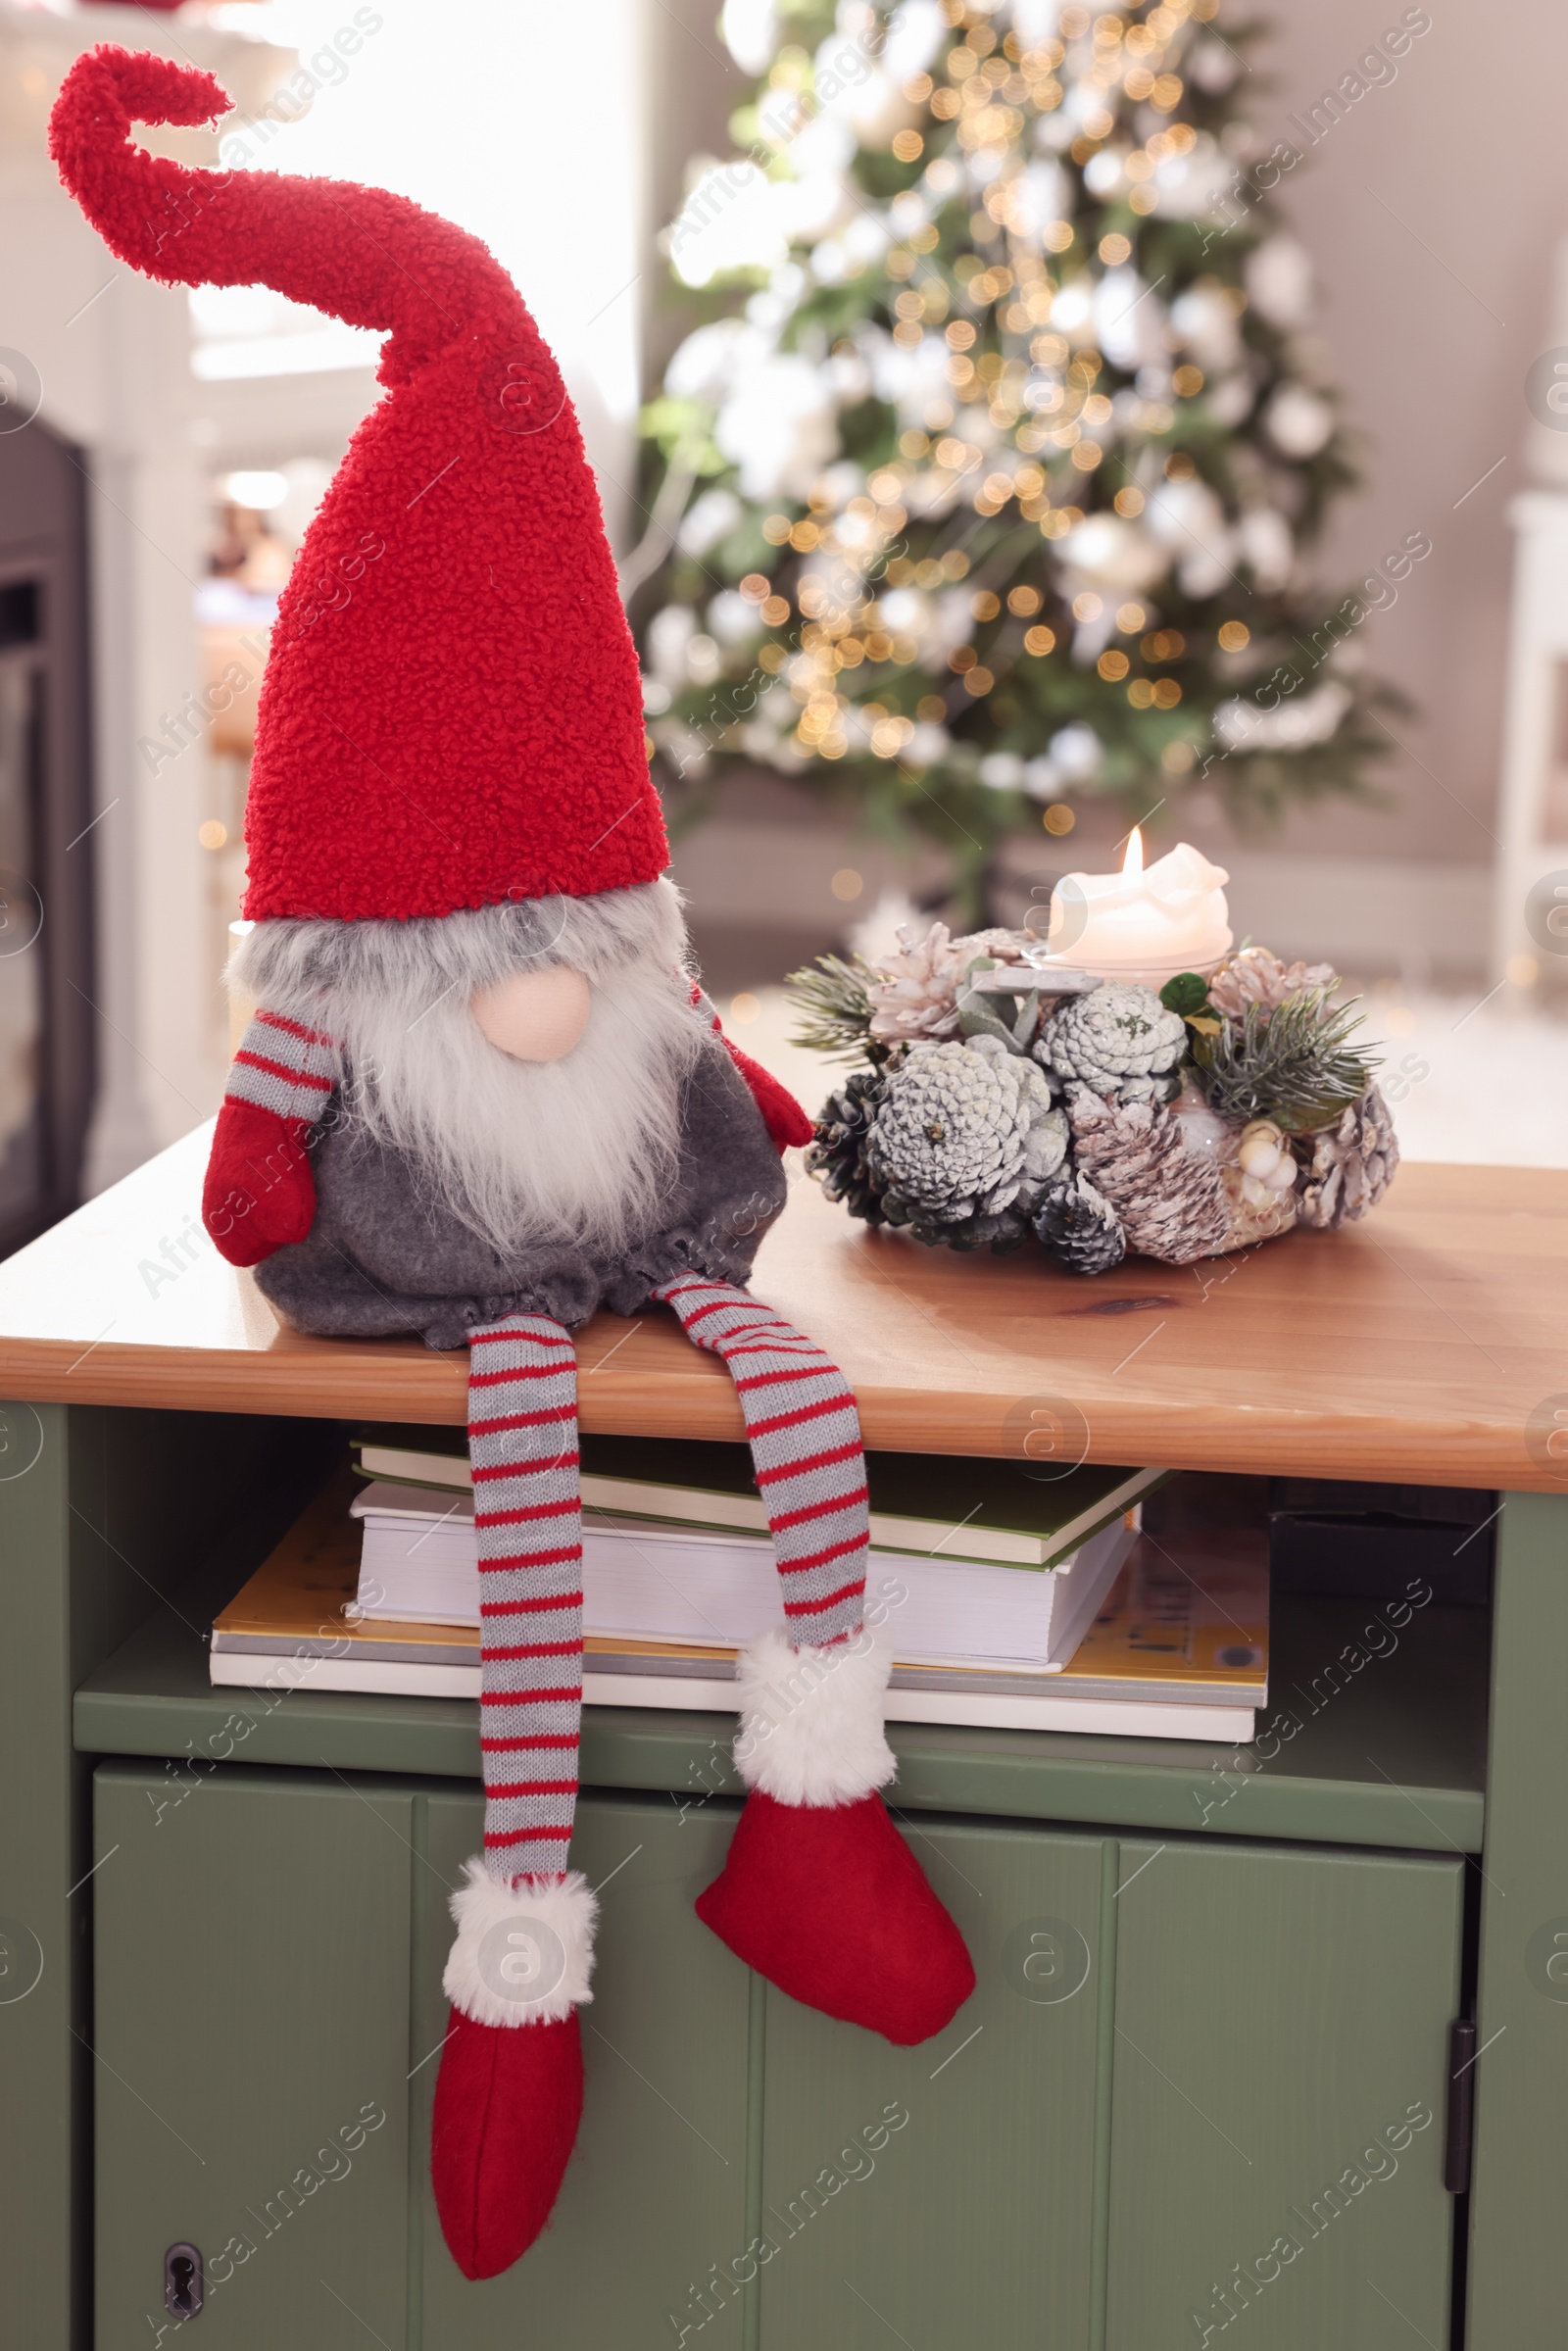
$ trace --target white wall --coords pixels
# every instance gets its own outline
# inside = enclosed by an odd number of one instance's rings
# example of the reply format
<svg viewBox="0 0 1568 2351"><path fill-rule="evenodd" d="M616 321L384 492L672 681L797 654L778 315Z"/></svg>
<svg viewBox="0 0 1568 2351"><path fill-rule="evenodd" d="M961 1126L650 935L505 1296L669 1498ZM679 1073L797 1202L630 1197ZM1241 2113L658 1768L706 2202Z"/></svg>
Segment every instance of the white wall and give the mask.
<svg viewBox="0 0 1568 2351"><path fill-rule="evenodd" d="M1324 574L1352 576L1411 529L1429 532L1435 549L1395 608L1367 623L1366 656L1419 706L1416 716L1395 728L1412 756L1394 759L1386 774L1399 804L1390 815L1338 811L1294 819L1287 839L1317 850L1486 865L1493 857L1512 546L1505 508L1525 482L1525 371L1547 341L1548 289L1555 248L1568 225L1568 183L1562 165L1568 13L1552 0L1498 0L1482 12L1430 3L1431 29L1413 41L1392 85L1370 90L1281 183L1286 212L1318 265L1326 367L1345 391L1345 416L1364 437L1366 487L1344 504L1325 551ZM1256 52L1255 75L1274 81L1252 110L1258 122L1303 145L1289 125L1402 15L1402 0L1316 0L1312 8L1273 9L1274 33Z"/></svg>

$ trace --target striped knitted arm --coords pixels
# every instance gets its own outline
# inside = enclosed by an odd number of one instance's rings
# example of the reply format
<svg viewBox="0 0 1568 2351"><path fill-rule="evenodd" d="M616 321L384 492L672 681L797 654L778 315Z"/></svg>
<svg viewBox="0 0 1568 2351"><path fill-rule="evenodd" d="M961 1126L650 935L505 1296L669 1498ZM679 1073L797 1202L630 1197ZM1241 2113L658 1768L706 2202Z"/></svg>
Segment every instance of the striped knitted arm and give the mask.
<svg viewBox="0 0 1568 2351"><path fill-rule="evenodd" d="M249 1103L283 1118L313 1123L320 1114L341 1075L341 1055L332 1038L263 1008L249 1022L231 1065L224 1101Z"/></svg>
<svg viewBox="0 0 1568 2351"><path fill-rule="evenodd" d="M304 1241L315 1219L316 1194L305 1138L310 1127L321 1116L343 1072L339 1048L329 1037L264 1008L250 1020L231 1067L203 1189L203 1221L218 1250L234 1266L255 1266L280 1248Z"/></svg>
<svg viewBox="0 0 1568 2351"><path fill-rule="evenodd" d="M566 1330L549 1317L518 1313L470 1332L468 1430L479 1557L481 1628L481 1747L485 1796L485 1863L490 1876L509 1885L517 1877L549 1878L565 1872L577 1791L582 1665L582 1556L574 1348Z"/></svg>
<svg viewBox="0 0 1568 2351"><path fill-rule="evenodd" d="M868 1504L860 1430L854 1396L841 1371L822 1350L778 1315L733 1285L710 1282L690 1273L677 1276L653 1294L671 1305L689 1339L718 1355L732 1375L744 1415L758 1482L768 1514L790 1640L796 1647L828 1645L859 1632L862 1621L868 1535Z"/></svg>

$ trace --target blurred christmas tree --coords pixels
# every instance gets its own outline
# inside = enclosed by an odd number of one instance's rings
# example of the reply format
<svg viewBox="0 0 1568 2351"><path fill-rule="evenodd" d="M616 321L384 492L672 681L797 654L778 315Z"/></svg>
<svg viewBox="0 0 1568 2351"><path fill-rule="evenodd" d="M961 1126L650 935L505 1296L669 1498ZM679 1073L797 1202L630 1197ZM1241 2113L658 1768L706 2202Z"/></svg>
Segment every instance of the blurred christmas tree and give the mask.
<svg viewBox="0 0 1568 2351"><path fill-rule="evenodd" d="M1299 157L1248 129L1233 105L1250 35L1218 29L1218 0L1172 0L1099 14L1048 0L727 0L722 31L760 86L730 125L744 158L703 171L668 239L675 275L718 314L683 341L646 416L652 525L625 577L645 652L651 730L683 798L734 764L773 766L896 832L913 822L952 849L971 900L986 851L1023 821L1070 831L1073 796L1116 794L1134 816L1205 783L1242 822L1316 795L1358 791L1365 760L1387 745L1370 717L1382 692L1358 674L1352 637L1365 606L1314 592L1303 559L1330 496L1352 479L1334 410L1301 338L1311 293L1305 254L1279 229L1269 191Z"/></svg>

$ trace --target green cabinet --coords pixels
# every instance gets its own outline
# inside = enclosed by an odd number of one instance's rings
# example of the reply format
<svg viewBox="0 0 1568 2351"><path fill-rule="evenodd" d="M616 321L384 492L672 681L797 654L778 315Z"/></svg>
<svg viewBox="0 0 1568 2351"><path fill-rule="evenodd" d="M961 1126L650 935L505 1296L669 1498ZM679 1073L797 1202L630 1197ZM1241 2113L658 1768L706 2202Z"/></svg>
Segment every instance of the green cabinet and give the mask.
<svg viewBox="0 0 1568 2351"><path fill-rule="evenodd" d="M402 2348L407 2296L411 1795L403 1789L318 1775L104 1765L95 1774L94 2085L96 2169L96 2339L101 2351L148 2350L176 2332L163 2298L165 2250L183 2240L201 2249L207 2273L197 2342L207 2351L363 2351L372 2336Z"/></svg>
<svg viewBox="0 0 1568 2351"><path fill-rule="evenodd" d="M1463 1865L1421 1857L1124 1840L1118 1881L1107 2351L1223 2342L1238 2321L1250 2351L1385 2351L1398 2341L1447 2345L1452 2203L1443 2186L1446 2033L1458 2002Z"/></svg>
<svg viewBox="0 0 1568 2351"><path fill-rule="evenodd" d="M1382 2351L1405 2332L1446 2343L1451 2205L1441 2184L1446 2033L1457 2000L1462 1866L1422 1856L1104 1835L925 1816L906 1829L970 1942L979 1989L939 2039L907 2051L801 2008L749 1976L693 1917L692 1899L721 1864L735 1806L605 1791L583 1798L573 1858L602 1892L595 1998L583 2015L588 2085L583 2130L551 2229L517 2270L468 2285L445 2254L427 2186L428 2112L447 2020L439 1980L450 1933L445 1901L480 1833L478 1792L462 1785L220 1765L204 1772L110 1761L96 1772L95 2060L98 2344L105 2351L169 2339L162 2268L170 2244L194 2242L208 2267L201 2341L216 2351L331 2351L376 2338L390 2351L593 2351L647 2342L747 2351L872 2351L900 2339L921 2351L1141 2351L1222 2340L1241 2318L1255 2351Z"/></svg>

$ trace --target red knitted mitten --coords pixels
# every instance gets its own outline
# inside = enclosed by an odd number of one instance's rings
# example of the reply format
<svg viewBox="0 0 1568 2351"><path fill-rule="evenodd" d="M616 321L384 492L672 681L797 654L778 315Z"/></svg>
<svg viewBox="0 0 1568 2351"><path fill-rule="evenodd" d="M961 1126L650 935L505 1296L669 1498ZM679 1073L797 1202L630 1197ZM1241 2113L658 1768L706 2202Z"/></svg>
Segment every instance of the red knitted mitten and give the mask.
<svg viewBox="0 0 1568 2351"><path fill-rule="evenodd" d="M304 1137L323 1111L340 1074L340 1053L331 1039L263 1008L249 1023L233 1062L213 1144L203 1194L203 1223L222 1257L235 1266L254 1266L282 1247L305 1240L315 1217L316 1192Z"/></svg>

